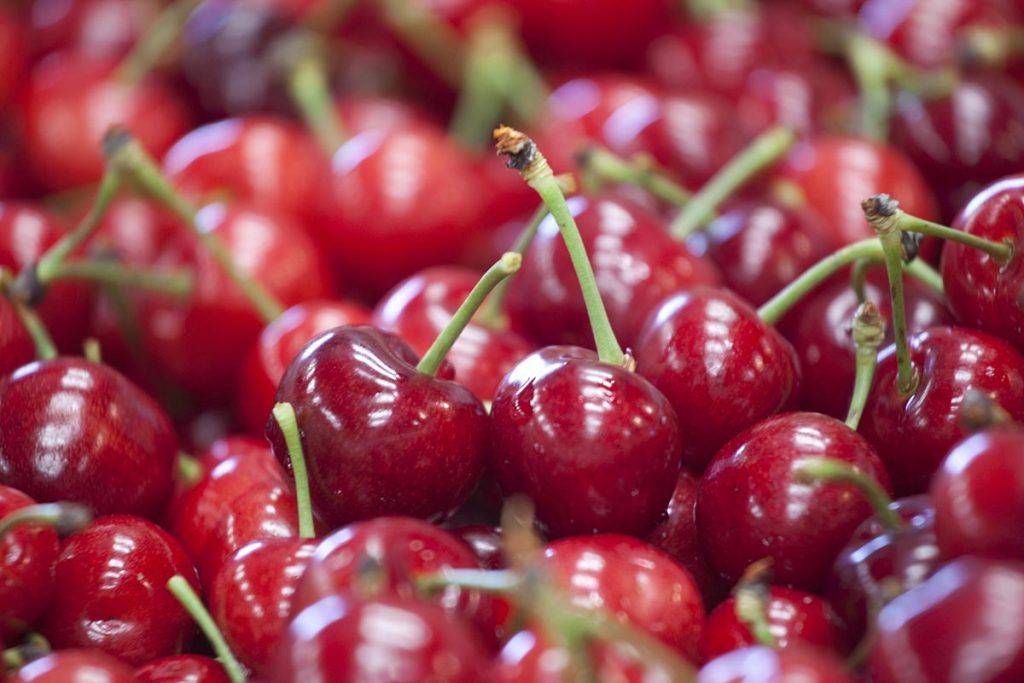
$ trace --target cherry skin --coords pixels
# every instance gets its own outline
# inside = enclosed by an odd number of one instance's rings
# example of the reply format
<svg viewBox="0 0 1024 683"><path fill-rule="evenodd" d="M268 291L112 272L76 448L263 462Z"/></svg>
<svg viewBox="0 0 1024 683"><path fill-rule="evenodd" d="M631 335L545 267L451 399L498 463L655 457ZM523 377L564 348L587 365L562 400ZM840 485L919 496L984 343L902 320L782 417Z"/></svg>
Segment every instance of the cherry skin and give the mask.
<svg viewBox="0 0 1024 683"><path fill-rule="evenodd" d="M33 524L23 524L12 529L0 538L0 637L7 633L18 633L32 626L46 609L52 590L54 567L59 551L59 542L56 532L50 527ZM35 504L34 500L16 489L0 485L0 520L18 509Z"/></svg>
<svg viewBox="0 0 1024 683"><path fill-rule="evenodd" d="M378 302L373 313L372 323L376 328L399 335L419 356L425 354L480 278L481 273L472 269L449 266L438 266L426 269L402 281ZM492 401L501 380L514 366L534 349L532 344L515 332L495 329L471 322L460 335L446 357L455 369L456 379L483 401Z"/></svg>
<svg viewBox="0 0 1024 683"><path fill-rule="evenodd" d="M774 683L854 683L855 679L848 672L843 662L835 655L823 650L807 647L776 650L762 646L752 646L730 652L706 664L698 674L697 683L756 683L763 680L770 680Z"/></svg>
<svg viewBox="0 0 1024 683"><path fill-rule="evenodd" d="M12 98L20 85L28 60L28 46L25 37L24 25L17 11L12 8L4 7L0 12L0 66L0 112L5 111Z"/></svg>
<svg viewBox="0 0 1024 683"><path fill-rule="evenodd" d="M871 680L880 683L895 683L906 680L903 673L911 669L922 683L952 683L1011 682L1024 678L1024 626L1020 612L1009 608L1008 600L1024 593L1024 565L966 556L948 563L926 582L896 598L882 609L878 617L878 634L870 655L869 666Z"/></svg>
<svg viewBox="0 0 1024 683"><path fill-rule="evenodd" d="M856 89L848 73L833 64L817 61L803 66L758 68L749 75L743 91L739 96L736 107L744 128L754 134L759 134L776 125L785 126L805 137L816 135L835 129L840 122L852 119L857 102Z"/></svg>
<svg viewBox="0 0 1024 683"><path fill-rule="evenodd" d="M718 285L720 278L715 267L667 235L665 224L656 214L623 197L604 195L594 198L573 197L568 202L594 269L598 287L614 330L624 347L633 345L648 315L668 294L700 284ZM511 325L531 338L545 344L571 344L592 348L593 336L583 300L568 252L563 244L556 222L549 216L542 223L523 260L523 266L510 283L506 305Z"/></svg>
<svg viewBox="0 0 1024 683"><path fill-rule="evenodd" d="M0 399L6 408L0 412L0 476L5 484L16 487L41 502L67 500L85 504L98 514L128 513L151 517L159 513L170 495L177 444L171 423L158 404L120 374L107 366L72 357L27 364L0 383Z"/></svg>
<svg viewBox="0 0 1024 683"><path fill-rule="evenodd" d="M635 348L638 371L652 382L669 400L678 416L683 443L683 464L701 472L720 446L740 431L794 403L798 395L799 370L793 349L775 329L762 322L753 308L726 290L699 287L667 298L648 320Z"/></svg>
<svg viewBox="0 0 1024 683"><path fill-rule="evenodd" d="M569 601L581 608L607 610L612 616L647 632L695 662L704 623L704 610L697 587L687 572L667 555L639 539L617 534L602 534L594 536L580 536L561 539L545 546L542 564L554 585L562 590Z"/></svg>
<svg viewBox="0 0 1024 683"><path fill-rule="evenodd" d="M483 569L502 569L506 567L503 555L503 536L500 527L479 524L481 525L471 525L452 529L452 533L469 545Z"/></svg>
<svg viewBox="0 0 1024 683"><path fill-rule="evenodd" d="M32 48L40 56L62 49L85 55L99 57L121 58L135 45L153 20L159 8L128 0L89 0L85 2L68 3L63 0L42 0L34 3L28 18Z"/></svg>
<svg viewBox="0 0 1024 683"><path fill-rule="evenodd" d="M8 375L21 366L34 360L36 353L33 341L21 321L13 305L5 298L0 298L0 377Z"/></svg>
<svg viewBox="0 0 1024 683"><path fill-rule="evenodd" d="M28 663L6 679L7 683L89 683L136 683L131 668L122 662L97 649L65 649Z"/></svg>
<svg viewBox="0 0 1024 683"><path fill-rule="evenodd" d="M892 345L881 351L872 390L868 398L859 430L877 450L891 475L897 495L910 495L926 491L932 476L952 446L968 434L960 421L960 404L970 391L980 391L1016 419L1024 419L1024 355L1003 340L984 333L957 327L938 327L910 337L910 357L919 374L918 384L908 396L898 389L895 349Z"/></svg>
<svg viewBox="0 0 1024 683"><path fill-rule="evenodd" d="M769 586L767 590L765 612L769 630L775 640L775 649L780 650L812 646L834 652L841 648L844 638L840 622L827 601L815 595L783 586ZM757 644L754 636L736 613L736 597L730 597L709 613L701 645L701 654L704 661L710 661L728 652Z"/></svg>
<svg viewBox="0 0 1024 683"><path fill-rule="evenodd" d="M41 631L55 648L94 647L134 665L140 665L155 658L174 654L194 634L194 623L189 615L166 588L167 581L176 574L185 577L195 590L199 587L192 564L178 542L151 522L127 515L111 515L100 519L65 541L56 565L53 599L42 623Z"/></svg>
<svg viewBox="0 0 1024 683"><path fill-rule="evenodd" d="M738 435L721 449L710 464L700 484L697 503L697 519L700 541L710 564L731 581L738 580L746 566L765 557L771 557L776 581L812 592L823 585L833 561L857 525L872 513L867 502L849 486L829 483L802 484L791 473L794 462L807 457L828 457L847 464L889 488L889 477L873 448L858 434L836 419L813 413L789 413L766 419Z"/></svg>
<svg viewBox="0 0 1024 683"><path fill-rule="evenodd" d="M135 683L229 683L229 679L223 667L215 660L199 655L173 655L151 661L135 669L134 674Z"/></svg>
<svg viewBox="0 0 1024 683"><path fill-rule="evenodd" d="M291 307L262 329L256 342L244 359L239 377L234 412L242 424L252 433L261 433L274 405L274 397L279 383L289 365L309 341L319 334L335 327L370 323L370 310L353 301L316 299L303 302Z"/></svg>
<svg viewBox="0 0 1024 683"><path fill-rule="evenodd" d="M526 357L510 371L499 387L491 408L491 438L490 467L504 496L522 492L535 502L538 522L548 535L555 537L588 533L646 533L655 525L671 497L679 471L680 433L674 413L666 398L643 377L620 366L600 362L595 352L577 347L549 346Z"/></svg>
<svg viewBox="0 0 1024 683"><path fill-rule="evenodd" d="M993 428L976 434L957 444L950 452L932 480L930 491L935 507L935 530L943 555L948 558L971 554L1024 560L1024 541L1020 537L1019 529L1024 516L1024 465L1020 457L1024 436L1018 428L1008 426Z"/></svg>
<svg viewBox="0 0 1024 683"><path fill-rule="evenodd" d="M439 683L476 683L482 680L487 658L473 631L464 623L453 618L440 607L429 603L384 595L362 601L340 595L325 598L302 611L293 621L282 645L272 680L278 683L295 683L312 679L341 681L376 680L409 683L429 680Z"/></svg>
<svg viewBox="0 0 1024 683"><path fill-rule="evenodd" d="M286 370L275 399L291 403L294 407L305 450L313 506L333 526L387 514L401 514L435 520L446 518L468 497L483 471L487 436L487 415L481 403L469 390L453 382L422 373L415 368L416 356L402 340L366 326L348 326L325 332L312 340ZM287 449L276 420L270 419L266 430L277 458L290 467Z"/></svg>

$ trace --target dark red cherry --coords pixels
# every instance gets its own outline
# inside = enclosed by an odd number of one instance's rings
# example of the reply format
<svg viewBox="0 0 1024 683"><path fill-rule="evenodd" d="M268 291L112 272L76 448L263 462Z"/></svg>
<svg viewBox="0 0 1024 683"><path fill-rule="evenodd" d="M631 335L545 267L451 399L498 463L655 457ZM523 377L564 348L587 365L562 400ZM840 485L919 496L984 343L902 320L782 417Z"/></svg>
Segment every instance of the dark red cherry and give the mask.
<svg viewBox="0 0 1024 683"><path fill-rule="evenodd" d="M302 611L293 621L282 644L272 680L276 683L295 683L318 679L341 681L375 680L403 683L426 681L441 683L477 683L482 680L487 659L476 635L466 624L454 618L439 606L425 602L386 595L360 601L351 596L337 595L325 598Z"/></svg>
<svg viewBox="0 0 1024 683"><path fill-rule="evenodd" d="M1017 608L1019 596L1024 595L1024 564L967 557L951 561L924 583L896 598L882 609L877 619L877 634L869 659L870 680L880 683L904 683L908 671L923 683L1007 683L1024 679L1024 616Z"/></svg>
<svg viewBox="0 0 1024 683"><path fill-rule="evenodd" d="M5 7L0 10L0 112L5 111L20 85L25 73L28 61L28 46L25 33L25 26L19 12L12 7Z"/></svg>
<svg viewBox="0 0 1024 683"><path fill-rule="evenodd" d="M793 347L799 359L801 371L801 392L800 405L808 410L845 420L853 390L855 373L855 347L851 333L851 322L859 304L848 272L844 271L829 279L792 308L780 322L778 328ZM932 327L951 324L953 319L942 298L932 290L914 278L904 278L904 295L908 332L913 335ZM886 327L886 345L892 343L891 302L888 292L888 280L883 266L868 267L865 282L865 298L877 305Z"/></svg>
<svg viewBox="0 0 1024 683"><path fill-rule="evenodd" d="M668 298L650 317L635 347L638 372L648 378L669 400L678 416L683 447L683 464L701 471L718 449L738 432L794 403L798 392L799 370L793 349L776 330L760 320L755 310L732 293L722 289L697 288Z"/></svg>
<svg viewBox="0 0 1024 683"><path fill-rule="evenodd" d="M54 567L59 551L59 541L56 533L51 527L27 523L13 528L0 537L0 636L6 633L19 633L31 627L46 609L53 589ZM0 485L0 520L16 510L35 504L34 500L16 489Z"/></svg>
<svg viewBox="0 0 1024 683"><path fill-rule="evenodd" d="M744 128L756 135L776 125L786 126L805 137L841 128L843 123L853 118L857 103L856 89L849 74L833 64L817 61L801 66L762 66L751 72L735 106Z"/></svg>
<svg viewBox="0 0 1024 683"><path fill-rule="evenodd" d="M55 648L94 647L134 665L140 665L155 658L175 654L194 632L193 620L166 587L167 580L176 575L184 576L195 590L199 587L192 564L177 541L151 522L127 515L113 515L102 518L64 542L56 567L53 597L40 629Z"/></svg>
<svg viewBox="0 0 1024 683"><path fill-rule="evenodd" d="M64 0L39 0L33 3L29 15L29 26L32 49L40 55L63 49L93 57L122 57L134 46L156 16L160 7L133 0L88 0L84 2L68 2Z"/></svg>
<svg viewBox="0 0 1024 683"><path fill-rule="evenodd" d="M151 200L135 196L119 196L111 202L99 224L90 244L91 249L99 251L112 250L122 263L132 266L151 266L158 261L159 256L181 229L180 224L169 211Z"/></svg>
<svg viewBox="0 0 1024 683"><path fill-rule="evenodd" d="M698 589L687 572L669 556L638 539L617 534L565 538L545 545L543 564L555 585L560 588L575 606L590 609L603 609L616 618L649 633L693 661L697 661L699 643L704 625L704 611Z"/></svg>
<svg viewBox="0 0 1024 683"><path fill-rule="evenodd" d="M833 652L839 651L843 644L844 634L838 618L827 601L815 595L791 588L773 585L767 588L764 609L769 631L775 640L775 649L782 650L812 646ZM757 644L754 636L736 613L736 597L730 597L709 613L701 645L701 654L704 661L710 661L726 653Z"/></svg>
<svg viewBox="0 0 1024 683"><path fill-rule="evenodd" d="M8 683L137 683L129 666L97 649L64 649L29 663L19 669L6 679Z"/></svg>
<svg viewBox="0 0 1024 683"><path fill-rule="evenodd" d="M845 462L889 489L889 477L871 445L842 422L816 413L789 413L765 419L734 438L721 449L709 465L700 484L697 503L698 534L708 562L728 579L737 580L749 564L770 556L776 581L806 590L815 590L823 585L833 561L857 525L872 513L869 504L849 486L829 483L804 484L795 479L792 470L794 462L806 457L826 457Z"/></svg>
<svg viewBox="0 0 1024 683"><path fill-rule="evenodd" d="M315 541L296 538L282 539L259 540L240 548L221 566L210 588L210 611L233 652L245 665L258 672L266 672L273 662L273 658L281 642L293 611L292 602L297 586L316 547Z"/></svg>
<svg viewBox="0 0 1024 683"><path fill-rule="evenodd" d="M106 59L60 54L51 57L38 65L31 74L22 99L22 113L27 157L37 180L53 191L97 182L103 174L104 160L100 142L112 125L124 125L148 152L159 158L189 128L189 113L179 98L162 83L150 78L133 85L119 82L113 74L116 64Z"/></svg>
<svg viewBox="0 0 1024 683"><path fill-rule="evenodd" d="M425 354L480 278L481 273L472 269L449 266L438 266L426 269L402 281L378 302L373 313L372 323L376 328L399 335L420 356ZM460 335L446 357L455 369L456 379L483 401L492 401L500 382L511 369L535 348L532 344L515 332L490 328L479 324L470 323Z"/></svg>
<svg viewBox="0 0 1024 683"><path fill-rule="evenodd" d="M502 569L506 567L503 555L503 537L500 527L479 524L455 528L450 531L465 542L473 551L482 567L486 569Z"/></svg>
<svg viewBox="0 0 1024 683"><path fill-rule="evenodd" d="M523 493L535 502L539 524L550 536L597 533L646 534L657 522L671 497L679 471L680 433L674 413L667 399L641 375L619 366L599 361L597 353L577 347L557 346L542 348L519 362L502 381L491 408L491 438L490 467L504 495Z"/></svg>
<svg viewBox="0 0 1024 683"><path fill-rule="evenodd" d="M313 505L331 526L387 514L401 514L439 521L452 513L468 496L483 472L488 424L483 405L469 390L453 382L425 374L416 369L417 356L398 338L366 326L348 326L325 332L312 340L286 370L275 399L293 404L305 450ZM276 420L269 420L266 431L278 458L290 467L287 450Z"/></svg>
<svg viewBox="0 0 1024 683"><path fill-rule="evenodd" d="M345 325L362 325L370 322L370 311L358 303L344 300L339 301L314 299L292 306L264 328L243 361L235 397L235 415L251 433L261 433L274 405L274 397L279 383L289 365L311 339L327 330Z"/></svg>
<svg viewBox="0 0 1024 683"><path fill-rule="evenodd" d="M0 413L0 478L5 484L16 487L41 502L67 500L85 504L98 514L127 513L150 517L157 515L170 495L177 445L171 422L156 402L111 367L77 358L61 358L29 364L0 382L0 401L5 407Z"/></svg>
<svg viewBox="0 0 1024 683"><path fill-rule="evenodd" d="M910 495L926 491L932 476L954 444L968 435L960 419L960 407L966 395L973 391L981 392L1017 419L1024 419L1024 355L1002 339L980 332L958 327L936 327L913 336L909 339L911 360L919 374L917 385L908 396L898 389L895 346L881 350L872 391L865 407L859 430L877 450L891 475L897 495Z"/></svg>
<svg viewBox="0 0 1024 683"><path fill-rule="evenodd" d="M135 683L229 683L229 679L223 667L216 661L208 657L197 655L174 655L153 660L136 668L134 672Z"/></svg>
<svg viewBox="0 0 1024 683"><path fill-rule="evenodd" d="M1024 434L1016 427L1007 426L993 428L973 435L954 446L932 480L930 491L935 507L935 531L944 557L954 557L970 554L1000 557L1011 559L1024 559L1024 543L1020 531L1024 518L1024 460L1020 457L1024 447Z"/></svg>
<svg viewBox="0 0 1024 683"><path fill-rule="evenodd" d="M0 298L0 376L8 375L21 366L34 360L36 353L33 341L22 323L14 306L5 298Z"/></svg>
<svg viewBox="0 0 1024 683"><path fill-rule="evenodd" d="M837 656L827 651L809 647L793 648L778 650L762 646L752 646L727 653L707 663L698 674L697 683L756 683L767 679L774 683L852 683L856 680Z"/></svg>

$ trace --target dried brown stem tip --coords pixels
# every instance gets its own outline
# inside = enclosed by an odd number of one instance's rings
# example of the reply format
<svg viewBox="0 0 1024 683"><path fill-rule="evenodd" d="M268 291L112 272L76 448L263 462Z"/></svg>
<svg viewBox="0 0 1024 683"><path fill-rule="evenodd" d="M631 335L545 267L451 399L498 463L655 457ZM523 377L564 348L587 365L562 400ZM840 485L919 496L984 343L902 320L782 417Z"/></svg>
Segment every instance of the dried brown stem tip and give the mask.
<svg viewBox="0 0 1024 683"><path fill-rule="evenodd" d="M506 163L508 167L521 172L525 171L534 160L537 154L537 148L533 141L522 132L502 124L492 132L497 154L507 157Z"/></svg>
<svg viewBox="0 0 1024 683"><path fill-rule="evenodd" d="M900 235L901 241L901 252L904 263L910 263L918 256L922 242L925 236L920 233L901 231Z"/></svg>
<svg viewBox="0 0 1024 683"><path fill-rule="evenodd" d="M893 229L895 223L894 219L899 211L899 202L886 194L877 194L862 201L862 209L870 225L878 232L887 232Z"/></svg>
<svg viewBox="0 0 1024 683"><path fill-rule="evenodd" d="M852 333L855 344L859 347L864 346L876 349L880 347L884 341L885 326L877 305L869 300L860 305L855 313Z"/></svg>

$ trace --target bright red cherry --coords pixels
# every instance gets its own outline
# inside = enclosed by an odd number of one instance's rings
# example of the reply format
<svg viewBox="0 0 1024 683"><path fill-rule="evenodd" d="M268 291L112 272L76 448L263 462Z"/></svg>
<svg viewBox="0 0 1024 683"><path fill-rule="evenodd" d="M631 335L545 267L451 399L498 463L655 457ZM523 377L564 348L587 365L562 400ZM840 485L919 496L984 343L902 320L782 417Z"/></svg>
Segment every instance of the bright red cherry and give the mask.
<svg viewBox="0 0 1024 683"><path fill-rule="evenodd" d="M223 667L215 660L199 655L174 655L153 660L135 669L134 674L135 683L229 683L229 679Z"/></svg>
<svg viewBox="0 0 1024 683"><path fill-rule="evenodd" d="M93 57L122 58L136 43L154 19L159 8L132 0L88 0L84 2L68 2L64 0L39 0L33 3L29 15L29 25L32 49L38 54L46 54L62 49Z"/></svg>
<svg viewBox="0 0 1024 683"><path fill-rule="evenodd" d="M18 12L12 7L5 7L0 10L0 112L4 111L19 87L24 76L28 58L28 46L25 37L25 26Z"/></svg>
<svg viewBox="0 0 1024 683"><path fill-rule="evenodd" d="M28 663L6 679L7 683L87 683L136 683L131 670L127 665L97 649L65 649Z"/></svg>
<svg viewBox="0 0 1024 683"><path fill-rule="evenodd" d="M679 421L683 447L683 464L696 470L702 470L718 449L738 432L794 403L798 393L799 370L793 349L776 330L760 320L755 310L735 295L725 290L701 287L669 297L649 318L635 348L638 371L650 380L671 402Z"/></svg>
<svg viewBox="0 0 1024 683"><path fill-rule="evenodd" d="M19 633L32 626L45 610L52 595L54 567L59 551L59 541L56 533L51 527L27 523L13 528L0 537L0 636L6 633ZM16 489L0 485L0 520L18 509L36 504L34 500Z"/></svg>
<svg viewBox="0 0 1024 683"><path fill-rule="evenodd" d="M732 439L715 456L701 480L697 504L698 535L710 565L735 582L750 563L770 556L776 581L810 591L822 586L836 556L858 524L872 514L869 505L847 485L827 483L804 484L796 480L792 472L794 462L806 457L826 457L845 462L889 489L888 474L872 447L858 434L836 419L813 413L789 413L765 419Z"/></svg>
<svg viewBox="0 0 1024 683"><path fill-rule="evenodd" d="M452 533L465 542L473 551L482 567L486 569L502 569L506 567L503 555L503 537L500 527L477 524L452 529Z"/></svg>
<svg viewBox="0 0 1024 683"><path fill-rule="evenodd" d="M895 349L892 345L881 351L872 391L868 399L859 430L877 450L891 475L897 495L910 495L926 491L932 476L954 444L968 435L960 419L960 406L966 395L973 391L981 392L1017 419L1024 419L1024 355L1003 340L984 333L957 327L937 327L913 336L909 339L911 360L919 375L916 385L907 396L898 387Z"/></svg>
<svg viewBox="0 0 1024 683"><path fill-rule="evenodd" d="M171 423L158 404L119 373L107 366L76 358L62 358L28 364L0 383L0 399L5 407L0 413L0 480L18 488L41 502L67 500L85 504L98 514L127 513L150 517L157 515L170 495L177 444Z"/></svg>
<svg viewBox="0 0 1024 683"><path fill-rule="evenodd" d="M134 665L139 665L158 657L176 654L183 643L188 642L194 631L193 620L165 586L173 575L182 575L198 590L198 584L192 564L177 541L151 522L127 515L113 515L102 518L64 542L56 567L52 602L42 622L41 631L55 648L94 647Z"/></svg>
<svg viewBox="0 0 1024 683"><path fill-rule="evenodd" d="M762 646L752 646L724 654L706 664L698 674L697 683L756 683L767 680L777 683L854 683L855 679L837 656L826 651L808 647L777 650Z"/></svg>
<svg viewBox="0 0 1024 683"><path fill-rule="evenodd" d="M33 341L21 321L13 305L5 298L0 298L0 376L8 375L21 366L34 360L36 353Z"/></svg>
<svg viewBox="0 0 1024 683"><path fill-rule="evenodd" d="M1024 442L1024 433L1013 426L993 428L970 436L952 449L933 479L930 490L935 509L935 531L944 557L955 557L969 554L1002 557L1009 559L1024 559L1024 543L1020 531L1024 518L1024 463L1020 456Z"/></svg>
<svg viewBox="0 0 1024 683"><path fill-rule="evenodd" d="M744 128L754 134L759 134L779 125L789 128L806 137L836 129L841 122L851 119L857 103L856 89L848 73L834 64L816 61L807 65L788 67L760 67L750 73L743 91L739 96L736 107Z"/></svg>

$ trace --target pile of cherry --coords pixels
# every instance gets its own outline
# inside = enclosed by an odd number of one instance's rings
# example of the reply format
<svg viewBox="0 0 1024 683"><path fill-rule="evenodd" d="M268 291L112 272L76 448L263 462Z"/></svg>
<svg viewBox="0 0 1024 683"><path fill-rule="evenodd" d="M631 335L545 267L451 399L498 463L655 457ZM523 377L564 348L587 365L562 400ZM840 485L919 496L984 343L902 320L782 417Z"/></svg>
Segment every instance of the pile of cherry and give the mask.
<svg viewBox="0 0 1024 683"><path fill-rule="evenodd" d="M1011 683L1024 680L1024 425L1024 140L1024 2L1011 0L349 0L18 0L0 5L0 669L10 683L474 682L478 681Z"/></svg>

